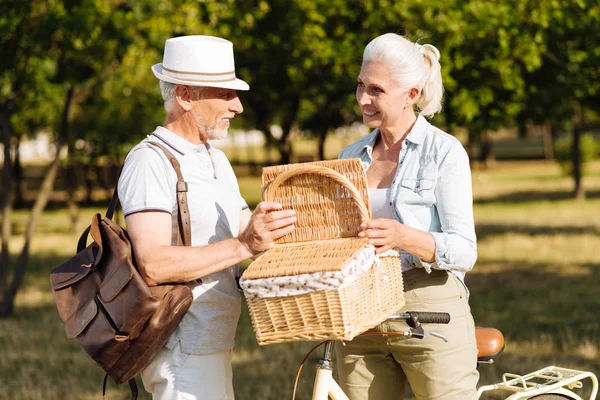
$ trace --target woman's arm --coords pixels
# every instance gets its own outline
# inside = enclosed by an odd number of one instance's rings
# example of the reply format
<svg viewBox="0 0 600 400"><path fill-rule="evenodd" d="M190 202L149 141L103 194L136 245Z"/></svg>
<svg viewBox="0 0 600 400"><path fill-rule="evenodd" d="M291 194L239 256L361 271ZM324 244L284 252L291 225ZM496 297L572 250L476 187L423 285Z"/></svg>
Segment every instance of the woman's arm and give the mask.
<svg viewBox="0 0 600 400"><path fill-rule="evenodd" d="M402 224L396 220L388 219L374 219L362 225L363 230L358 236L370 238L370 242L378 248L376 252L380 253L392 248L401 248L418 257L424 268L449 269L464 271L471 270L477 258L476 236L474 227L471 172L467 153L459 142L455 142L439 166L438 180L435 190L437 202L435 207L439 217L442 232L426 232Z"/></svg>

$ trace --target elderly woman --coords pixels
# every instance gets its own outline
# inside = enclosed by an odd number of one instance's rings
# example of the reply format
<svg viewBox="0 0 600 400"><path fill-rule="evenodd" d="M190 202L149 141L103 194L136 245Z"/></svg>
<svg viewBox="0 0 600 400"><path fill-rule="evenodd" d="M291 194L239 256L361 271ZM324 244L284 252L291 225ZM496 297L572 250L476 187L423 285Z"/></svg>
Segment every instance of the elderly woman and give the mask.
<svg viewBox="0 0 600 400"><path fill-rule="evenodd" d="M388 33L374 39L365 48L356 91L364 123L375 130L342 151L340 158L361 158L366 169L373 219L362 226L361 237L368 237L379 253L399 248L403 274L406 306L401 310L447 312L452 316L450 324L425 327L449 337L449 343L429 335L424 340L384 334L358 337L352 341L336 347L340 379L343 389L351 399L403 399L407 381L418 399L476 399L476 385L479 375L476 369L477 352L474 325L468 302L469 293L464 283L465 273L473 267L477 256L472 206L471 176L467 154L458 140L430 124L426 118L440 111L443 91L438 51L434 46L414 43L399 35ZM377 332L407 331L406 322L388 320L371 330Z"/></svg>

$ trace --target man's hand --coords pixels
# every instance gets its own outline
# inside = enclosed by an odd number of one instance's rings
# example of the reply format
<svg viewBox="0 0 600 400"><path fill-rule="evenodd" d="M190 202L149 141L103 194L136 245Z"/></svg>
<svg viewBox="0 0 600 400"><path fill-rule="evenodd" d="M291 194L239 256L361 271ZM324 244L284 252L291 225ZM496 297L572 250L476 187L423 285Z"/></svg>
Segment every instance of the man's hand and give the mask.
<svg viewBox="0 0 600 400"><path fill-rule="evenodd" d="M275 240L291 232L295 229L296 216L294 209L283 210L281 203L271 202L260 202L253 213L245 230L239 234L238 239L254 256L270 248Z"/></svg>

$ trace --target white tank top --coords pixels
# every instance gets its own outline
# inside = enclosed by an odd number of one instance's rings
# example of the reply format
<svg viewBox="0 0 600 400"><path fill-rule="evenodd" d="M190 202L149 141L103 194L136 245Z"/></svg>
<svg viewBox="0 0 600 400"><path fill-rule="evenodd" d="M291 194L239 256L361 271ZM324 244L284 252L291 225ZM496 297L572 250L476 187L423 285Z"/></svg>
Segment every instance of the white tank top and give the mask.
<svg viewBox="0 0 600 400"><path fill-rule="evenodd" d="M373 219L378 218L389 218L393 220L394 216L391 203L390 195L391 189L389 188L373 189L369 188L369 198L371 206Z"/></svg>
<svg viewBox="0 0 600 400"><path fill-rule="evenodd" d="M392 209L390 192L392 192L390 188L373 189L369 188L369 198L371 206L373 219L378 218L385 218L394 219L393 209ZM402 261L402 252L401 254L401 268L403 272L408 270L413 269L413 267Z"/></svg>

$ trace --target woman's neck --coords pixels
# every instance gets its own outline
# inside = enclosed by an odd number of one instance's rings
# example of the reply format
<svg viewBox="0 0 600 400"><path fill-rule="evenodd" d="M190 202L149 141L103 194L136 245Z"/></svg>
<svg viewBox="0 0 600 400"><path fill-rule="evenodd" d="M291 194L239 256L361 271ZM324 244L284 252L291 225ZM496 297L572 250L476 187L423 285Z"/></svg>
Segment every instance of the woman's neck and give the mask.
<svg viewBox="0 0 600 400"><path fill-rule="evenodd" d="M399 119L395 125L390 127L379 127L380 137L379 142L387 149L391 148L402 142L408 135L417 120L417 115L412 110L404 117Z"/></svg>

